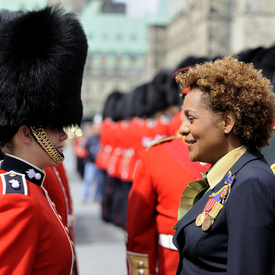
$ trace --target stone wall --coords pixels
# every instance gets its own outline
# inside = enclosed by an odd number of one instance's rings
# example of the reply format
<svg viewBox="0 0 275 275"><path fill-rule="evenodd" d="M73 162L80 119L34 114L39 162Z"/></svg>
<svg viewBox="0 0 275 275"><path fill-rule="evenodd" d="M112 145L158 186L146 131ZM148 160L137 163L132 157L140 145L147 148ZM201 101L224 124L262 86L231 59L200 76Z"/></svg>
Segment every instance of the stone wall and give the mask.
<svg viewBox="0 0 275 275"><path fill-rule="evenodd" d="M245 49L255 48L259 46L268 47L275 44L275 0L186 0L186 8L185 12L176 17L167 27L166 35L167 39L166 46L165 65L172 68L176 66L179 62L190 55L214 57L232 54L236 54Z"/></svg>

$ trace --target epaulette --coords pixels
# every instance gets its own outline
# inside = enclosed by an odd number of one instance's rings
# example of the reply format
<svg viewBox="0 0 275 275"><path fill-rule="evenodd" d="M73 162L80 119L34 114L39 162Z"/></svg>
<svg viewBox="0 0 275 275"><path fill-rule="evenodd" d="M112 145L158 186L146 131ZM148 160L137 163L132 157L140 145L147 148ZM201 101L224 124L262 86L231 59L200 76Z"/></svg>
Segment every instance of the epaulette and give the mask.
<svg viewBox="0 0 275 275"><path fill-rule="evenodd" d="M175 139L181 137L181 135L179 134L171 136L169 136L164 138L158 139L154 141L149 145L146 147L146 151L147 151L152 147L159 144Z"/></svg>
<svg viewBox="0 0 275 275"><path fill-rule="evenodd" d="M270 166L270 167L275 175L275 163Z"/></svg>
<svg viewBox="0 0 275 275"><path fill-rule="evenodd" d="M28 195L28 191L25 175L17 173L13 171L10 171L4 174L1 174L1 178L3 186L3 195L8 194L21 194Z"/></svg>

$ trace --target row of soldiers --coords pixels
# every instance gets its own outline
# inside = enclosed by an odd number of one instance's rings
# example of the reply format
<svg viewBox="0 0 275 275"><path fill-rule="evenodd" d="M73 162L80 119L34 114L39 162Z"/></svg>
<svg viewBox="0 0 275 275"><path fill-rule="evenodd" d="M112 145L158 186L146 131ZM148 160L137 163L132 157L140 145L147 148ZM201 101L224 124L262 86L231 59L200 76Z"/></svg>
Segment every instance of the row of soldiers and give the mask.
<svg viewBox="0 0 275 275"><path fill-rule="evenodd" d="M98 168L104 172L105 176L103 191L103 197L102 216L104 220L109 221L124 228L126 223L127 198L134 176L142 155L146 148L153 143L163 138L175 135L181 123L180 114L180 108L183 97L172 76L174 71L186 67L202 63L211 59L204 57L190 56L185 59L174 69L163 69L153 78L151 82L145 83L137 87L131 93L124 93L116 90L111 93L106 100L102 113L103 119L100 138L101 148L96 161ZM273 84L275 83L275 66L273 61L275 54L275 45L269 48L259 47L242 51L237 55L238 59L247 63L252 62L256 68L262 69L265 76L271 79Z"/></svg>
<svg viewBox="0 0 275 275"><path fill-rule="evenodd" d="M174 136L180 124L180 107L181 101L180 92L172 77L173 70L164 69L157 74L152 81L139 86L130 93L126 94L119 91L115 91L108 96L102 113L103 119L100 137L101 146L96 163L99 168L104 171L105 177L103 185L102 210L102 216L103 220L111 222L125 229L126 227L126 222L128 195L131 188L135 173L145 149L154 142L168 136Z"/></svg>
<svg viewBox="0 0 275 275"><path fill-rule="evenodd" d="M160 274L175 274L178 254L172 243L173 228L177 219L177 211L181 194L189 182L202 177L209 167L207 163L192 163L189 159L189 153L182 137L178 136L178 130L181 124L181 113L180 108L185 91L180 91L172 78L173 70L163 70L149 83L139 86L132 93L124 94L118 91L113 92L107 99L103 112L103 122L101 132L101 149L97 158L97 165L105 174L102 205L102 219L113 223L125 229L127 233L127 242L128 272L135 264L136 256L146 267L147 263L153 270L158 269ZM273 84L275 80L274 74L275 68L274 63L270 62L275 51L275 47L266 48L261 47L254 49L242 51L238 56L239 60L254 63L255 67L263 69L263 74L271 79ZM182 61L174 71L180 68L191 66L209 60L208 58L191 56ZM275 163L271 151L267 148L264 153L269 163ZM147 255L144 260L139 254ZM140 213L139 217L133 214ZM145 270L143 265L140 269Z"/></svg>

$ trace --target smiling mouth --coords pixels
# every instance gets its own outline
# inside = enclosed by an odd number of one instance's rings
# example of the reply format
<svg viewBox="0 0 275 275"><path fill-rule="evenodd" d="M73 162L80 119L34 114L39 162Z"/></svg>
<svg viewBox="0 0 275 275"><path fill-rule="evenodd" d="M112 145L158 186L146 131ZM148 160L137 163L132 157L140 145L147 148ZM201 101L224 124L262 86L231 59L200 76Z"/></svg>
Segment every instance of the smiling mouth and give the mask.
<svg viewBox="0 0 275 275"><path fill-rule="evenodd" d="M184 141L189 145L191 145L196 143L196 141Z"/></svg>

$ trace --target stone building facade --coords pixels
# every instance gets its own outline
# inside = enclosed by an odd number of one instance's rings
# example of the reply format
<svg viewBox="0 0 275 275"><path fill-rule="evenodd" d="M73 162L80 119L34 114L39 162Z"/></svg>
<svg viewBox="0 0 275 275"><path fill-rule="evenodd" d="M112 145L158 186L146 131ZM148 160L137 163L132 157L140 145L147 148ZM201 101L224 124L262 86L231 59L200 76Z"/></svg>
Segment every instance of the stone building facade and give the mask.
<svg viewBox="0 0 275 275"><path fill-rule="evenodd" d="M232 13L231 38L231 42L230 46L233 53L237 53L241 50L249 48L254 48L260 46L269 47L275 43L275 1L269 0L234 0L234 10Z"/></svg>
<svg viewBox="0 0 275 275"><path fill-rule="evenodd" d="M108 93L118 88L125 92L129 92L133 89L133 85L138 85L144 82L150 81L161 69L166 68L174 69L181 61L191 55L200 56L205 56L213 58L231 54L235 55L244 50L261 46L268 47L275 44L275 1L271 0L159 0L159 6L155 16L148 24L147 28L148 42L148 50L146 56L146 67L137 79L133 78L125 72L114 77L104 78L96 68L91 69L91 56L89 56L85 73L83 89L84 103L87 109L96 102L97 106L93 106L92 109L98 111L101 107ZM86 5L89 0L74 1L70 0L62 0L68 3L74 9L78 10ZM106 7L110 7L110 3L106 3ZM103 83L101 84L95 84L94 82ZM103 88L104 92L100 92Z"/></svg>
<svg viewBox="0 0 275 275"><path fill-rule="evenodd" d="M84 111L88 114L97 112L101 110L107 96L114 90L120 90L124 92L131 92L136 86L149 81L163 68L169 68L173 69L183 60L191 55L200 56L215 57L238 53L243 50L259 47L269 47L275 44L275 0L158 0L159 5L154 15L143 24L139 21L128 20L125 15L126 8L125 4L107 0L18 0L10 1L0 0L1 8L17 9L35 7L39 5L62 3L67 9L76 12L81 21L88 26L87 33L89 44L89 52L83 80L83 95ZM100 12L105 19L100 22L98 12ZM113 40L108 40L112 34L116 34ZM126 36L125 45L120 47ZM93 5L91 12L87 9ZM120 30L115 30L116 25ZM105 29L103 25L108 25Z"/></svg>
<svg viewBox="0 0 275 275"><path fill-rule="evenodd" d="M165 38L163 41L162 56L161 60L152 64L150 70L153 72L157 71L164 67L174 68L182 60L190 55L203 56L207 56L211 58L232 54L237 54L241 51L247 49L254 48L259 46L268 47L275 44L275 34L274 30L275 24L275 2L270 0L187 0L182 1L183 5L180 13L175 14L168 24L162 27L162 34ZM155 38L159 32L160 24L150 26L149 39L150 45L159 43ZM173 6L178 0L170 0L170 5ZM148 60L153 60L153 57L148 56ZM154 53L152 50L149 55Z"/></svg>

